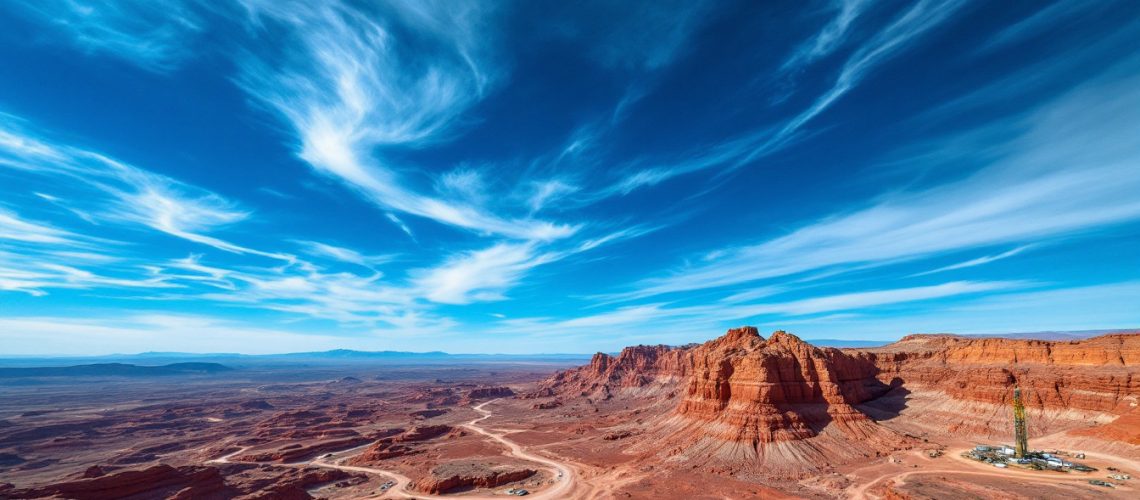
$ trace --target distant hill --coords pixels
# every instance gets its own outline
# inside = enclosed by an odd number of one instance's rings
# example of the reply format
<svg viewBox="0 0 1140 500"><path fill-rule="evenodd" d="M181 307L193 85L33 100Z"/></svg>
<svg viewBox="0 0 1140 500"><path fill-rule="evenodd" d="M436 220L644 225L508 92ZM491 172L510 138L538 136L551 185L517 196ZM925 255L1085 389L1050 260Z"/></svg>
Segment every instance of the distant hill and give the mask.
<svg viewBox="0 0 1140 500"><path fill-rule="evenodd" d="M144 366L121 363L103 363L69 366L0 368L0 378L53 377L89 377L108 376L141 377L207 374L214 374L233 370L233 368L217 363L187 362L156 366Z"/></svg>
<svg viewBox="0 0 1140 500"><path fill-rule="evenodd" d="M1018 339L1046 340L1051 341L1072 341L1085 339L1110 334L1133 334L1140 333L1140 329L1103 329L1101 330L1058 331L1021 332L1015 333L969 334L952 334L970 338L983 337Z"/></svg>
<svg viewBox="0 0 1140 500"><path fill-rule="evenodd" d="M366 358L441 358L454 356L441 351L421 352L383 351L360 351L345 349L337 349L328 351L294 353L270 355L260 355L257 357L268 358L317 358L326 359L330 358L339 359Z"/></svg>
<svg viewBox="0 0 1140 500"><path fill-rule="evenodd" d="M854 348L879 347L889 344L894 341L855 340L831 339L807 339L805 341L818 347Z"/></svg>
<svg viewBox="0 0 1140 500"><path fill-rule="evenodd" d="M507 362L526 363L573 363L589 361L591 354L451 354L443 352L363 351L339 349L327 351L253 355L230 353L204 353L148 352L133 354L115 354L92 356L0 356L0 367L22 368L69 367L73 365L109 364L125 364L132 365L142 363L149 365L167 364L176 365L199 363L221 364L240 368L288 364L292 365L301 364L306 366L323 365L408 364L436 364L458 362L489 363Z"/></svg>
<svg viewBox="0 0 1140 500"><path fill-rule="evenodd" d="M947 335L955 335L970 338L1005 338L1010 339L1060 341L1075 341L1110 334L1131 334L1140 333L1140 329L1104 329L1102 330L1061 331L1047 331L1033 332L974 334L941 333ZM896 342L892 340L855 340L833 339L808 339L804 341L820 347L855 348L867 348L884 346Z"/></svg>
<svg viewBox="0 0 1140 500"><path fill-rule="evenodd" d="M1023 333L1003 334L993 335L999 337L1021 339L1056 340L1078 340L1111 334L1131 334L1140 333L1140 329L1112 329L1108 330L1061 331L1050 331Z"/></svg>

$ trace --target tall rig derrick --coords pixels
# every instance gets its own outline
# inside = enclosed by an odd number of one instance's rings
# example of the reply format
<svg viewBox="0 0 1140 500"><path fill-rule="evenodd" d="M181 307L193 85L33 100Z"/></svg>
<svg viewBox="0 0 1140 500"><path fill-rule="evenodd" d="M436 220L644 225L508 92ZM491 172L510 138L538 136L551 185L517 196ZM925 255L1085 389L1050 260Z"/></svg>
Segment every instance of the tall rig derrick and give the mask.
<svg viewBox="0 0 1140 500"><path fill-rule="evenodd" d="M1028 440L1026 422L1026 413L1019 387L1015 387L1013 395L1014 424L1015 438L1015 457L1023 459L1028 451Z"/></svg>

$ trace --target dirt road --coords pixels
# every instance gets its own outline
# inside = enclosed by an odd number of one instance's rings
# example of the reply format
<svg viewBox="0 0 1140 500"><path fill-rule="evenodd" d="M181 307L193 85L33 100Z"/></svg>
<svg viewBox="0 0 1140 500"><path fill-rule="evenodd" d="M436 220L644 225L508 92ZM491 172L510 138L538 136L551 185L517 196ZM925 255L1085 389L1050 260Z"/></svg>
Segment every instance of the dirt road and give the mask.
<svg viewBox="0 0 1140 500"><path fill-rule="evenodd" d="M506 437L505 433L492 431L481 427L479 423L491 417L493 413L484 407L498 400L497 399L484 402L472 408L482 416L460 425L500 443L510 450L510 454L518 458L544 465L553 471L554 486L526 497L537 500L570 498L578 482L574 469L561 462L527 452L518 444ZM369 467L344 465L317 458L307 462L284 465L301 467L311 466L338 469L345 471L381 475L395 482L386 492L387 496L395 497L440 500L452 500L458 498L466 500L480 500L503 499L506 495L484 495L440 496L410 491L411 479L395 470ZM339 459L350 457L370 446L370 444L334 453L330 458ZM232 458L248 449L244 448L216 459L209 460L208 463L230 463Z"/></svg>
<svg viewBox="0 0 1140 500"><path fill-rule="evenodd" d="M858 499L876 499L881 497L868 492L877 485L886 480L892 480L901 486L910 476L926 474L959 475L985 476L1006 479L1017 478L1039 483L1065 483L1079 485L1087 485L1088 479L1100 479L1100 475L1059 475L1046 472L1025 470L1017 468L998 469L989 464L968 459L960 455L969 449L954 449L946 452L944 456L951 460L950 464L962 468L952 469L941 468L935 469L920 469L903 472L885 474L851 489L847 494L847 498ZM1123 486L1127 490L1131 487Z"/></svg>

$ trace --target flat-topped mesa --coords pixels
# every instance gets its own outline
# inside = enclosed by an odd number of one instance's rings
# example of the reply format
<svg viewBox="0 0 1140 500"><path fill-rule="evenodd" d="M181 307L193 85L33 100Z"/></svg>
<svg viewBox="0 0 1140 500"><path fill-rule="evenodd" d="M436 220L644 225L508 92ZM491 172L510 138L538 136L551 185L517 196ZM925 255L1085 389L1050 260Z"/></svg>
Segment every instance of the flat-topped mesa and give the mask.
<svg viewBox="0 0 1140 500"><path fill-rule="evenodd" d="M993 337L977 337L942 334L928 335L923 334L909 335L897 342L883 347L849 351L866 357L876 364L879 381L898 380L908 388L940 391L955 400L975 401L993 404L1007 404L1014 386L1022 387L1027 407L1042 410L1078 410L1119 413L1130 410L1140 394L1140 377L1134 376L1140 363L1140 334L1106 334L1088 339L1055 341Z"/></svg>
<svg viewBox="0 0 1140 500"><path fill-rule="evenodd" d="M948 361L975 363L1017 363L1088 366L1134 366L1140 364L1140 335L1125 333L1105 335L1082 340L1067 340L1059 341L994 337L980 337L945 334L909 334L893 344L867 351L886 352L933 352L941 359Z"/></svg>

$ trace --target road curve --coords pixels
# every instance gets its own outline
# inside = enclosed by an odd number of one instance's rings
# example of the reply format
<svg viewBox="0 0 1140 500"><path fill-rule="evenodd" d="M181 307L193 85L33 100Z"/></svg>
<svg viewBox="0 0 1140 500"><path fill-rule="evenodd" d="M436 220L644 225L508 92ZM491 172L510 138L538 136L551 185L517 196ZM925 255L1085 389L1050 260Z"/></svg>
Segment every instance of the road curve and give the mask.
<svg viewBox="0 0 1140 500"><path fill-rule="evenodd" d="M482 416L460 425L466 428L497 441L507 447L512 455L521 459L542 464L555 471L555 485L540 492L532 494L526 497L535 500L567 498L577 483L577 479L573 469L560 462L530 453L501 433L492 432L479 426L480 422L492 416L492 412L483 407L499 399L492 399L472 408ZM319 457L307 462L281 465L298 467L309 466L337 469L345 471L380 475L391 479L395 484L385 493L399 497L432 500L452 500L456 499L471 500L501 500L504 495L451 495L445 496L431 495L410 490L411 479L395 470L368 467L344 465L326 461ZM247 447L221 457L207 461L207 463L232 463L231 458L247 450ZM339 457L350 456L372 444L370 444L334 453Z"/></svg>
<svg viewBox="0 0 1140 500"><path fill-rule="evenodd" d="M484 409L484 406L498 400L494 399L473 407L473 409L484 415L462 425L467 428L484 435L508 447L512 455L521 459L543 464L553 469L557 472L555 476L555 486L534 495L530 498L540 499L549 498L566 498L574 486L577 480L573 469L560 462L527 452L518 444L506 438L504 434L494 433L480 427L478 423L492 416L492 411Z"/></svg>

